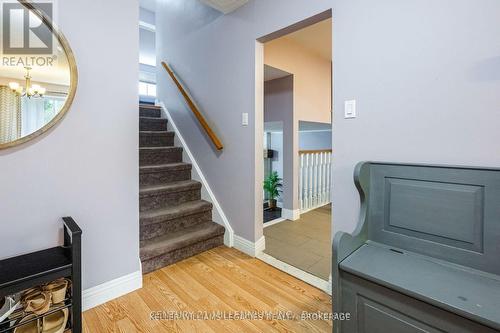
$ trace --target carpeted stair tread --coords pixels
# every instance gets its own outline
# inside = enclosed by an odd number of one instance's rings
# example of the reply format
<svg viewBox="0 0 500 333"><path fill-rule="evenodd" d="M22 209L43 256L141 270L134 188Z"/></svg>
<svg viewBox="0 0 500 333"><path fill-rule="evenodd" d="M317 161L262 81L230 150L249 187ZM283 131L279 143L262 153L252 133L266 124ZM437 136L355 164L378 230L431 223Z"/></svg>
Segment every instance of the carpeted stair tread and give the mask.
<svg viewBox="0 0 500 333"><path fill-rule="evenodd" d="M139 117L139 130L142 131L167 131L167 125L168 121L166 118L156 117Z"/></svg>
<svg viewBox="0 0 500 333"><path fill-rule="evenodd" d="M201 195L202 184L192 179L192 164L183 162L183 147L175 147L175 132L168 131L168 121L161 107L147 104L139 104L139 202L140 254L143 270L145 274L172 264L202 252L224 244L225 227L212 222L212 215L213 205L209 202L202 200Z"/></svg>
<svg viewBox="0 0 500 333"><path fill-rule="evenodd" d="M144 116L140 116L139 119L153 120L157 121L160 120L167 121L167 119L165 118L152 117Z"/></svg>
<svg viewBox="0 0 500 333"><path fill-rule="evenodd" d="M171 193L187 191L192 190L201 189L201 183L197 181L191 180L187 180L185 181L181 181L165 184L153 186L149 186L141 188L139 192L141 197L144 196L157 195L155 194L166 192Z"/></svg>
<svg viewBox="0 0 500 333"><path fill-rule="evenodd" d="M168 146L166 147L140 147L139 150L142 151L159 151L163 150L168 151L182 151L183 149L184 148L173 146Z"/></svg>
<svg viewBox="0 0 500 333"><path fill-rule="evenodd" d="M192 201L169 207L146 211L140 213L140 223L143 225L148 225L156 223L175 219L212 210L212 204L206 201L202 200L198 200L196 201Z"/></svg>
<svg viewBox="0 0 500 333"><path fill-rule="evenodd" d="M183 149L179 147L172 147L150 148L139 148L139 166L163 165L165 164L182 162Z"/></svg>
<svg viewBox="0 0 500 333"><path fill-rule="evenodd" d="M178 162L165 163L161 163L162 162L170 162L159 160L161 164L153 165L148 165L148 163L145 163L146 165L140 167L140 171L139 176L140 187L156 186L156 185L172 183L173 182L189 180L191 179L191 175L192 165L188 163Z"/></svg>
<svg viewBox="0 0 500 333"><path fill-rule="evenodd" d="M179 162L175 162L177 163L169 163L165 164L155 165L140 166L140 173L158 172L163 171L172 171L187 170L191 170L193 166L189 163Z"/></svg>
<svg viewBox="0 0 500 333"><path fill-rule="evenodd" d="M182 156L183 148L179 147L171 146L165 146L161 147L139 147L140 166L157 165L161 165L165 164L181 162L182 160Z"/></svg>
<svg viewBox="0 0 500 333"><path fill-rule="evenodd" d="M161 107L153 105L147 105L143 104L139 106L139 116L142 117L150 117L161 118L162 113L161 111Z"/></svg>
<svg viewBox="0 0 500 333"><path fill-rule="evenodd" d="M141 108L150 109L161 109L161 106L159 106L151 104L139 104L140 109Z"/></svg>
<svg viewBox="0 0 500 333"><path fill-rule="evenodd" d="M175 134L176 133L171 131L165 130L162 130L158 131L139 131L140 134L149 135L162 134L166 135L171 136L173 137Z"/></svg>
<svg viewBox="0 0 500 333"><path fill-rule="evenodd" d="M175 142L175 133L173 132L163 130L161 131L140 131L139 139L139 143L140 147L170 147L174 146Z"/></svg>
<svg viewBox="0 0 500 333"><path fill-rule="evenodd" d="M139 134L142 135L161 135L174 136L175 134L174 132L170 131L139 131Z"/></svg>
<svg viewBox="0 0 500 333"><path fill-rule="evenodd" d="M142 245L140 251L140 257L142 261L148 260L158 256L164 255L169 252L189 246L224 234L226 228L210 221L166 235L146 241Z"/></svg>

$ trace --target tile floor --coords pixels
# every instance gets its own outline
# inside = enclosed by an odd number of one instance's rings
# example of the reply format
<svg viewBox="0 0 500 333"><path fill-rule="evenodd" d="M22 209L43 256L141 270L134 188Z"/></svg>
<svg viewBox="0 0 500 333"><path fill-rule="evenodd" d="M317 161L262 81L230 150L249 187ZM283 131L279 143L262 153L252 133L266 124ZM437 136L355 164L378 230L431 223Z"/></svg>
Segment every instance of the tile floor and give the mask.
<svg viewBox="0 0 500 333"><path fill-rule="evenodd" d="M331 205L327 205L301 215L300 219L296 221L286 221L264 228L264 234L266 238L266 248L265 253L277 259L287 263L323 279L328 281L331 270Z"/></svg>
<svg viewBox="0 0 500 333"><path fill-rule="evenodd" d="M276 219L281 218L282 213L282 209L278 207L273 210L269 209L264 209L263 215L263 219L264 223L266 223L272 221Z"/></svg>

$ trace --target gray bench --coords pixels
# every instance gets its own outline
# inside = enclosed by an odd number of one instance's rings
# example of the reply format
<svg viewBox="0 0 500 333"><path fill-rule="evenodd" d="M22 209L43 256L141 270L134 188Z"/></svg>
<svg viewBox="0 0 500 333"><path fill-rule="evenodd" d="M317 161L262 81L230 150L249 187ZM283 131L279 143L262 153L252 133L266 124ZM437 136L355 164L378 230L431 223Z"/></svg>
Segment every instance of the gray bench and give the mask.
<svg viewBox="0 0 500 333"><path fill-rule="evenodd" d="M334 333L415 333L420 332L481 333L500 332L500 169L475 168L366 162L358 164L355 171L355 182L361 197L361 209L359 225L353 235L341 232L335 235L333 249L333 312L351 313L351 320L334 323Z"/></svg>

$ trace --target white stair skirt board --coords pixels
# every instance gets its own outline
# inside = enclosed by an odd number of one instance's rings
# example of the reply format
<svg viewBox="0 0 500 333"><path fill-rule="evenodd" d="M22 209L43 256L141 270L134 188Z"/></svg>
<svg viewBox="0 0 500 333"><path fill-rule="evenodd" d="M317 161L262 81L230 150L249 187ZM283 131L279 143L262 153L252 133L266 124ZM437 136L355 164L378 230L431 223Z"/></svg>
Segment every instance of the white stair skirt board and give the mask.
<svg viewBox="0 0 500 333"><path fill-rule="evenodd" d="M285 219L293 221L300 219L300 209L293 210L287 209L282 209L282 217Z"/></svg>
<svg viewBox="0 0 500 333"><path fill-rule="evenodd" d="M311 285L321 290L330 295L332 294L332 282L331 275L329 281L324 280L300 269L277 259L265 253L260 253L257 258L274 267L290 275Z"/></svg>
<svg viewBox="0 0 500 333"><path fill-rule="evenodd" d="M176 146L182 146L183 150L184 160L192 164L193 168L192 173L192 179L196 180L202 183L201 195L203 200L205 200L213 204L213 221L225 227L224 244L229 247L233 247L235 235L233 230L222 208L214 194L201 169L190 149L179 130L164 103L162 102L157 103L162 109L168 120L168 124L175 133Z"/></svg>
<svg viewBox="0 0 500 333"><path fill-rule="evenodd" d="M255 257L256 257L265 250L265 237L263 236L256 242L254 243L242 237L235 235L234 238L234 248L250 256Z"/></svg>
<svg viewBox="0 0 500 333"><path fill-rule="evenodd" d="M93 308L129 293L142 288L143 279L142 274L142 269L128 275L112 280L91 288L87 289L82 292L82 310L85 311Z"/></svg>

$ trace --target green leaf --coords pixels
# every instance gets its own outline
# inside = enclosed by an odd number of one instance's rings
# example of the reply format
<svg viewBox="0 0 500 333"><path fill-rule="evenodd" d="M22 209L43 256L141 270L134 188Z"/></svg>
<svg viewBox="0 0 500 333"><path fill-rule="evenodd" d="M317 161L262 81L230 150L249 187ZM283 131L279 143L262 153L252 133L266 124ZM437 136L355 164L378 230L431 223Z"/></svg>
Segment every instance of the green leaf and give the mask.
<svg viewBox="0 0 500 333"><path fill-rule="evenodd" d="M265 179L263 183L263 187L264 191L268 194L269 199L275 199L279 197L280 195L281 189L283 185L282 182L282 178L280 178L278 174L275 170Z"/></svg>

